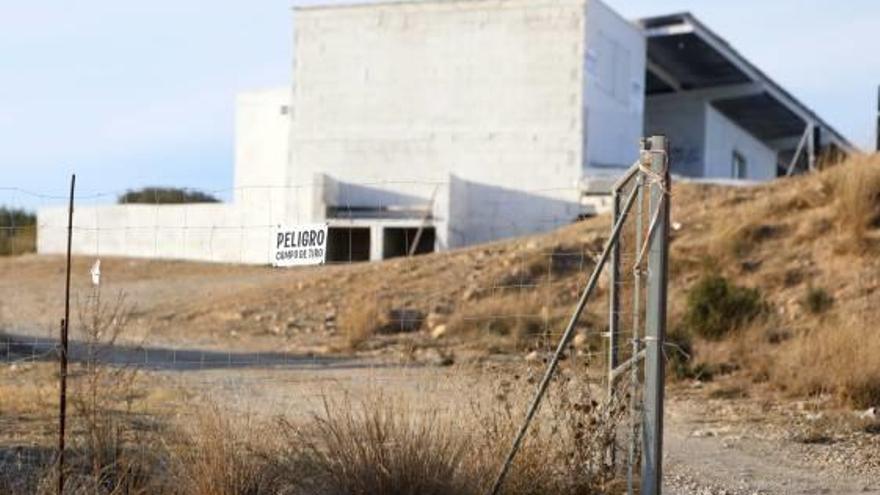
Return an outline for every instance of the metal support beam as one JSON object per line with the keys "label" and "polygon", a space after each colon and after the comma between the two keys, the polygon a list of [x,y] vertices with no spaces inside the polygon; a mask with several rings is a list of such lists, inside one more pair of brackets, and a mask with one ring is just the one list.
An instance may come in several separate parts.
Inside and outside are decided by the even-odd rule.
{"label": "metal support beam", "polygon": [[808,170],[811,172],[815,170],[816,166],[817,148],[815,139],[816,135],[814,131],[814,127],[811,122],[807,128],[807,148],[808,166]]}
{"label": "metal support beam", "polygon": [[650,60],[647,60],[647,68],[658,78],[677,92],[682,91],[681,85],[679,81],[661,66]]}
{"label": "metal support beam", "polygon": [[439,185],[434,188],[430,201],[426,207],[425,211],[415,236],[413,240],[408,253],[408,257],[413,257],[417,250],[422,236],[425,229],[428,225],[429,221],[433,215],[434,205],[436,200],[436,196],[439,188]]}
{"label": "metal support beam", "polygon": [[645,32],[646,37],[650,38],[651,37],[672,36],[676,35],[689,34],[694,32],[694,26],[687,22],[677,24],[646,29]]}
{"label": "metal support beam", "polygon": [[880,153],[880,86],[878,86],[878,92],[877,115],[876,139],[876,151]]}
{"label": "metal support beam", "polygon": [[648,142],[652,153],[651,170],[660,177],[660,182],[651,184],[649,197],[650,211],[657,212],[656,232],[650,239],[648,258],[647,303],[645,326],[645,372],[642,477],[641,494],[646,495],[660,495],[662,490],[662,468],[665,367],[666,363],[664,349],[666,330],[666,321],[669,211],[670,207],[670,176],[668,164],[668,143],[665,136],[652,136]]}
{"label": "metal support beam", "polygon": [[803,133],[790,163],[786,172],[786,176],[790,176],[793,174],[802,151],[807,142],[808,137],[811,133],[811,126],[808,124]]}
{"label": "metal support beam", "polygon": [[766,91],[766,85],[755,82],[753,83],[734,84],[702,89],[684,90],[674,93],[651,95],[647,97],[648,100],[659,101],[670,100],[674,101],[682,97],[686,97],[690,99],[695,99],[713,101],[736,98],[760,94]]}
{"label": "metal support beam", "polygon": [[764,144],[778,151],[784,151],[797,149],[801,142],[803,137],[802,133],[785,138],[781,138],[764,141]]}

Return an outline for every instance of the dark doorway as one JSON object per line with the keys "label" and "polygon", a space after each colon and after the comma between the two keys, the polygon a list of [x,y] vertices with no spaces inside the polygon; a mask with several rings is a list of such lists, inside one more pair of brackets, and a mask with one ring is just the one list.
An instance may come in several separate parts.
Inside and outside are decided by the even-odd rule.
{"label": "dark doorway", "polygon": [[[383,259],[398,257],[407,256],[418,234],[419,228],[385,228],[383,239]],[[425,227],[422,232],[415,250],[415,254],[422,254],[434,252],[435,240],[435,229],[432,227]]]}
{"label": "dark doorway", "polygon": [[370,227],[350,228],[331,227],[328,229],[327,252],[327,263],[342,263],[368,261],[370,260]]}

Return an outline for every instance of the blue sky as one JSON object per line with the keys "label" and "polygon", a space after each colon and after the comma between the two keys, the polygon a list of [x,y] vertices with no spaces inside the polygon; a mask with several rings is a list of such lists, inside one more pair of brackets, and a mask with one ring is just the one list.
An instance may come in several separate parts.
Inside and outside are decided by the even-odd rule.
{"label": "blue sky", "polygon": [[[37,2],[3,0],[0,13],[0,188],[16,187],[46,194],[63,194],[70,171],[78,172],[81,193],[117,192],[133,186],[170,185],[216,190],[232,187],[234,94],[243,90],[281,85],[289,83],[292,33],[290,0],[250,2],[223,0],[153,0],[144,3],[113,0],[50,0]],[[689,10],[858,145],[866,149],[873,143],[877,88],[880,83],[880,60],[876,53],[880,5],[876,0],[790,0],[725,2],[714,0],[605,0],[627,18]],[[0,189],[0,203],[34,207],[49,200]],[[304,0],[295,4],[327,3]]]}

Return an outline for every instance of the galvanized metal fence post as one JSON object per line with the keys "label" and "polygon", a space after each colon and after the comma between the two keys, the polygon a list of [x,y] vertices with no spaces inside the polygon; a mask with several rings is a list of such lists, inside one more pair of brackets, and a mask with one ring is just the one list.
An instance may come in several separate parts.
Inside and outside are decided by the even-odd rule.
{"label": "galvanized metal fence post", "polygon": [[[644,199],[644,188],[645,180],[644,173],[640,171],[636,179],[636,185],[638,189],[638,207],[634,214],[634,247],[636,251],[633,270],[633,283],[631,308],[632,324],[631,353],[634,361],[640,352],[641,341],[639,340],[642,321],[641,315],[642,287],[642,281],[643,273],[637,251],[642,244]],[[635,493],[636,460],[638,447],[639,417],[638,398],[637,390],[640,377],[640,369],[636,360],[630,370],[630,441],[628,447],[627,474],[627,493],[631,495]],[[642,139],[640,147],[640,154],[639,161],[643,160],[642,156],[647,146],[647,141]]]}
{"label": "galvanized metal fence post", "polygon": [[643,443],[642,456],[642,479],[641,494],[646,495],[660,495],[662,490],[662,461],[665,367],[664,345],[666,332],[666,320],[669,212],[670,208],[670,177],[668,163],[668,143],[665,136],[652,136],[648,141],[648,150],[651,154],[650,211],[657,215],[656,230],[649,240],[648,265],[647,300],[645,327],[645,344],[646,350],[645,369]]}
{"label": "galvanized metal fence post", "polygon": [[[608,390],[609,400],[613,397],[614,387],[613,372],[617,368],[619,359],[618,347],[619,327],[619,288],[618,284],[619,278],[620,250],[620,237],[612,247],[609,271],[609,307],[608,352]],[[615,189],[612,193],[612,225],[616,224],[620,215],[620,197],[619,190]]]}

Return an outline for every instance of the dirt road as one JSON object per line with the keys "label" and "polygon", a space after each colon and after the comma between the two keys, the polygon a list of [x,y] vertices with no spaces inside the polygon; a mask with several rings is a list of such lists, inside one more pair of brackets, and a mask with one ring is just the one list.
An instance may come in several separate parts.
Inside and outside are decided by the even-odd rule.
{"label": "dirt road", "polygon": [[678,400],[674,399],[667,404],[665,440],[665,465],[666,493],[687,495],[818,494],[849,494],[880,493],[880,471],[870,458],[876,458],[880,441],[874,437],[871,446],[858,445],[845,439],[807,444],[785,438],[791,432],[784,429],[769,433],[766,424],[761,424],[759,418],[733,423],[715,418],[707,414],[705,401],[690,399]]}
{"label": "dirt road", "polygon": [[[819,494],[845,494],[880,493],[880,434],[866,434],[806,443],[794,440],[795,428],[767,417],[737,399],[724,401],[712,400],[678,387],[672,389],[667,406],[665,437],[665,493],[686,495]],[[399,398],[419,410],[458,412],[465,406],[462,397],[474,400],[491,397],[495,389],[488,372],[467,367],[407,366],[369,361],[361,358],[337,358],[277,353],[233,353],[203,349],[119,346],[111,350],[101,349],[104,359],[116,365],[136,365],[166,385],[171,384],[187,389],[191,399],[221,404],[224,409],[250,415],[269,416],[279,415],[298,416],[315,412],[325,398],[364,398],[385,394]],[[49,339],[36,340],[28,336],[6,335],[0,341],[3,360],[12,361],[51,355],[57,343]],[[76,340],[71,347],[71,360],[84,359],[87,348]]]}

